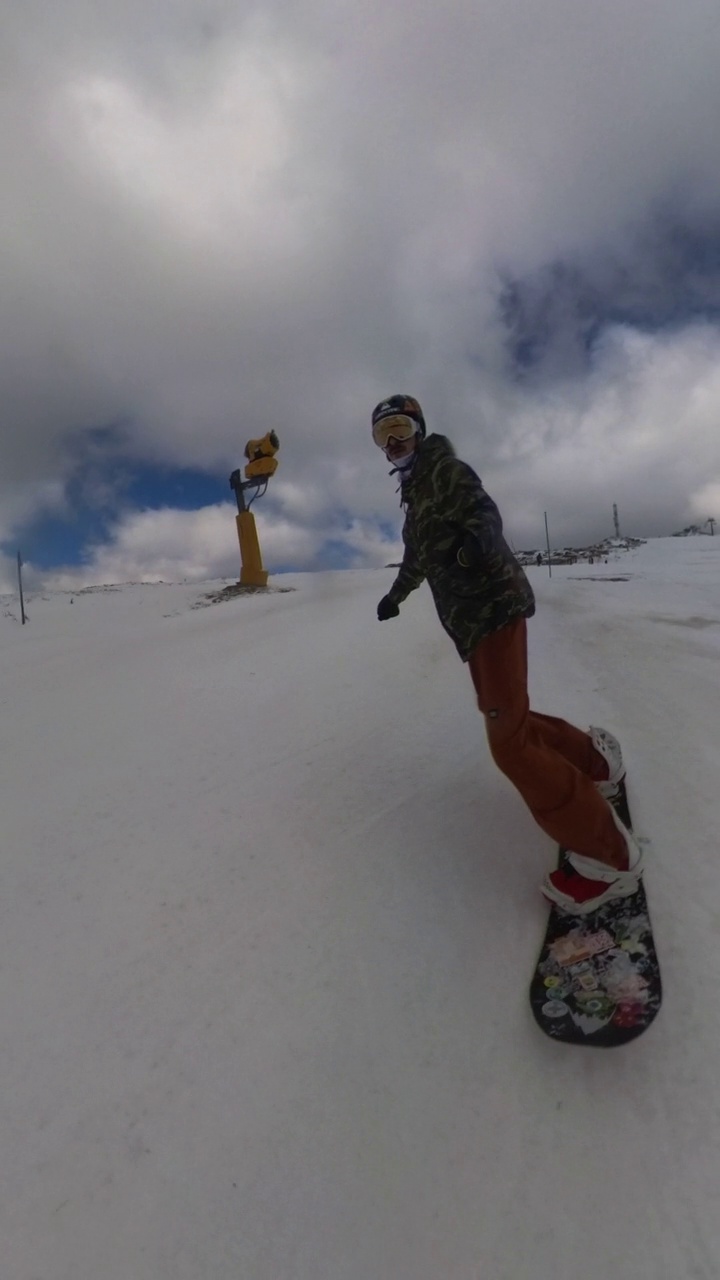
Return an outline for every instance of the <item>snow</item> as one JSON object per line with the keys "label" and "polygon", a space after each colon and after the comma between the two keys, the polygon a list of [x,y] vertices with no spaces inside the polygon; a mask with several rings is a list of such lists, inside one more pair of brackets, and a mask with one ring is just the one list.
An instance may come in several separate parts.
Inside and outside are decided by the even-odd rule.
{"label": "snow", "polygon": [[426,587],[406,601],[399,619],[377,624],[374,607],[394,576],[393,569],[283,576],[275,583],[291,589],[194,609],[213,585],[163,584],[30,596],[25,628],[12,597],[0,598],[0,834],[0,1232],[3,1280],[572,1280],[717,1279],[720,1269],[718,1050],[720,1046],[720,538],[654,540],[600,564],[528,569],[539,600],[530,628],[531,692],[537,710],[610,727],[624,743],[635,825],[654,842],[646,880],[663,972],[665,1004],[649,1032],[624,1049],[605,1051],[554,1045],[534,1025],[526,993],[546,916],[536,885],[555,852],[490,759],[467,671],[439,626]]}

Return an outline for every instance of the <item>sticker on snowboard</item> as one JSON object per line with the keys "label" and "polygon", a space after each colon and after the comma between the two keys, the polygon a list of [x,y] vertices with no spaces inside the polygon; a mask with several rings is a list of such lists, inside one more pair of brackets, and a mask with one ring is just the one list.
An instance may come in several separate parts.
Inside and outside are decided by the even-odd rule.
{"label": "sticker on snowboard", "polygon": [[[572,915],[551,904],[546,932],[530,987],[530,1002],[536,1022],[546,1034],[557,1041],[600,1047],[615,1047],[636,1038],[651,1024],[659,1009],[662,997],[661,979],[643,880],[631,897],[617,899],[584,916]],[[625,825],[631,822],[624,782],[614,805]],[[559,866],[565,854],[560,849]]]}

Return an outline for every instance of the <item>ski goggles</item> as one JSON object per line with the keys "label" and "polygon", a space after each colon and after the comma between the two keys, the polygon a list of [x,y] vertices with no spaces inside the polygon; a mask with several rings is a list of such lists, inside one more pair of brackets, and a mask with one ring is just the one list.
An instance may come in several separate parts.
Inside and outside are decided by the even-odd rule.
{"label": "ski goggles", "polygon": [[405,441],[410,439],[418,432],[418,422],[406,415],[392,415],[380,419],[372,427],[373,440],[380,448],[385,449],[391,437],[399,441]]}

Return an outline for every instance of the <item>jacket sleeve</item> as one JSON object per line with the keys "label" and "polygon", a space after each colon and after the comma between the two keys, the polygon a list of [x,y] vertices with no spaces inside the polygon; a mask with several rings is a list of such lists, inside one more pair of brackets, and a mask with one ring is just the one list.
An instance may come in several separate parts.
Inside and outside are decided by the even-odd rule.
{"label": "jacket sleeve", "polygon": [[496,504],[484,489],[481,480],[469,465],[453,456],[441,460],[435,470],[433,480],[436,501],[447,521],[457,526],[459,532],[469,532],[475,537],[483,555],[489,555],[501,549],[504,541],[502,519]]}
{"label": "jacket sleeve", "polygon": [[395,580],[388,594],[393,601],[399,605],[405,600],[410,593],[422,584],[426,576],[410,546],[406,543],[402,562]]}

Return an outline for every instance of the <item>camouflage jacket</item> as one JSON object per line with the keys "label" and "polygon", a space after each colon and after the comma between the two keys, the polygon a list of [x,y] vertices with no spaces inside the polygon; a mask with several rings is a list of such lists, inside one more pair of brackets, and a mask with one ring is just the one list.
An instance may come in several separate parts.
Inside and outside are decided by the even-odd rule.
{"label": "camouflage jacket", "polygon": [[[501,514],[471,467],[456,457],[451,442],[442,435],[432,434],[419,444],[416,461],[400,487],[406,515],[403,531],[404,557],[388,596],[400,605],[412,591],[427,579],[441,623],[454,642],[464,662],[483,637],[504,627],[512,618],[533,616],[535,605],[531,585],[504,538]],[[483,554],[479,565],[463,569],[456,559],[457,547],[465,533],[473,534]]]}

